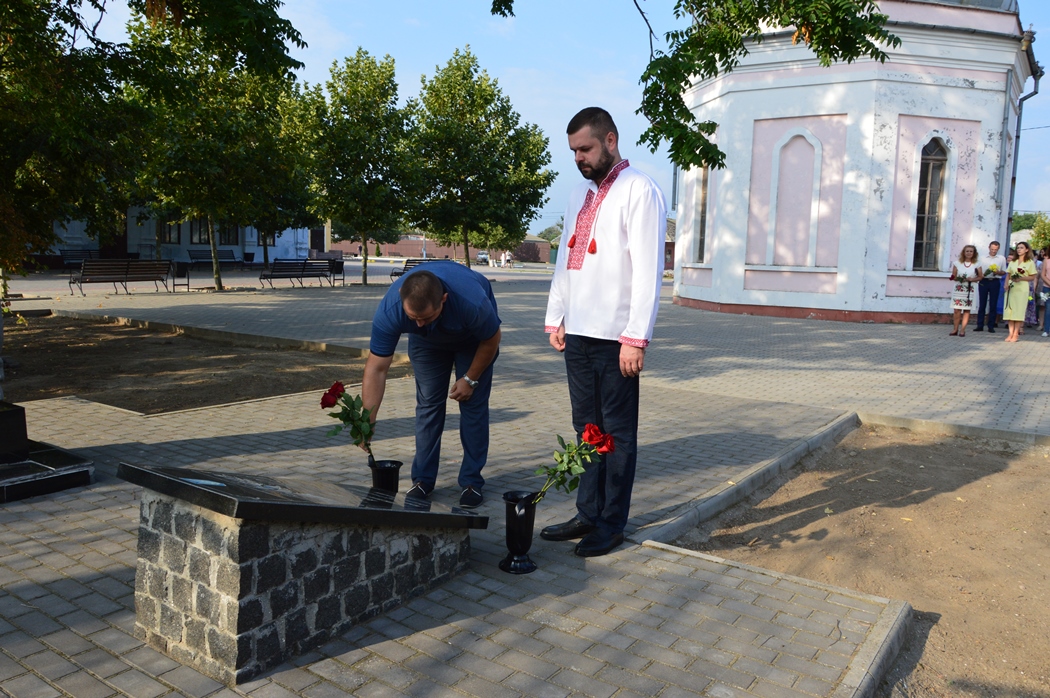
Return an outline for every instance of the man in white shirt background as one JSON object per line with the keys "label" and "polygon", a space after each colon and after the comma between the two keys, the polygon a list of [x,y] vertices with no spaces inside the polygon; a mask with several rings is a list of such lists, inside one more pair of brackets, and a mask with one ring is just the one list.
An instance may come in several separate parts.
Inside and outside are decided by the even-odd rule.
{"label": "man in white shirt background", "polygon": [[987,321],[988,332],[994,333],[997,322],[999,297],[1002,286],[1002,279],[1006,272],[1007,264],[1005,257],[998,254],[1001,244],[997,241],[992,241],[989,246],[989,253],[980,258],[980,265],[983,275],[982,280],[978,283],[979,305],[977,317],[977,333],[983,331]]}
{"label": "man in white shirt background", "polygon": [[574,550],[580,556],[602,556],[623,543],[636,467],[639,396],[639,378],[657,314],[663,271],[667,205],[657,184],[619,155],[617,129],[608,111],[590,106],[573,117],[567,128],[569,146],[585,182],[573,189],[565,216],[565,231],[570,237],[558,257],[549,297],[545,325],[552,347],[564,353],[574,428],[579,438],[587,424],[594,424],[613,438],[613,450],[587,466],[577,491],[577,515],[567,522],[542,529],[543,539],[559,541],[583,538]]}

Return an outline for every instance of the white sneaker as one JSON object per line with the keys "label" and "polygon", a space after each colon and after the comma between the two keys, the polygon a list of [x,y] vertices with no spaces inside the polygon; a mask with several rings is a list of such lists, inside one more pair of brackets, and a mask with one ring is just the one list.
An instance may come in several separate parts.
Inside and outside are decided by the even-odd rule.
{"label": "white sneaker", "polygon": [[1046,337],[1050,336],[1047,332],[1043,331],[1041,335],[1042,337]]}

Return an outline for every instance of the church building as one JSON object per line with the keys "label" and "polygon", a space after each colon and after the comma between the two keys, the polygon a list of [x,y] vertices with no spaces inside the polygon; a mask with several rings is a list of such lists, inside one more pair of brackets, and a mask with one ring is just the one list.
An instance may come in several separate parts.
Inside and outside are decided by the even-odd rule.
{"label": "church building", "polygon": [[972,243],[984,254],[990,241],[1006,239],[1018,112],[1042,73],[1032,50],[1033,33],[1022,28],[1017,0],[881,0],[880,10],[889,16],[888,30],[902,40],[884,63],[868,60],[822,67],[807,46],[792,44],[792,30],[767,33],[731,73],[695,84],[684,97],[699,121],[717,121],[716,143],[726,155],[725,169],[692,168],[680,177],[675,252],[674,303],[723,312],[875,322],[932,322],[949,313],[950,270],[963,245]]}

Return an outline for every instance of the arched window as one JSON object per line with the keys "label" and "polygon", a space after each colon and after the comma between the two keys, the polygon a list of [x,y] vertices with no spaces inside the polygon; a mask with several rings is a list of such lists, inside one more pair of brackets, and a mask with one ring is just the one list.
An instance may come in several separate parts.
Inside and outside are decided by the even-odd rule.
{"label": "arched window", "polygon": [[916,216],[913,270],[939,270],[938,256],[942,215],[942,202],[948,153],[943,143],[935,138],[923,148],[920,169],[918,207]]}

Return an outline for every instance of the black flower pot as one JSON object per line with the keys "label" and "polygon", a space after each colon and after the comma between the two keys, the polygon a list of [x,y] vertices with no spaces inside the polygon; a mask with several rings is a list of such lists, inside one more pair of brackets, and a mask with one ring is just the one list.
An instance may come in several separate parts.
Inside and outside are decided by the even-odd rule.
{"label": "black flower pot", "polygon": [[19,462],[28,459],[29,449],[25,412],[24,407],[0,400],[0,463],[6,463]]}
{"label": "black flower pot", "polygon": [[500,570],[513,574],[526,574],[537,570],[537,565],[527,556],[532,544],[537,493],[522,491],[508,491],[503,496],[506,507],[506,541],[509,553],[499,564]]}
{"label": "black flower pot", "polygon": [[376,460],[370,457],[369,464],[372,474],[372,484],[374,488],[386,491],[392,493],[397,493],[399,486],[399,470],[403,463],[396,460]]}

